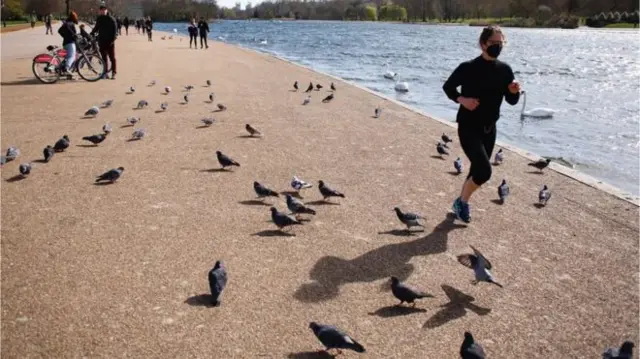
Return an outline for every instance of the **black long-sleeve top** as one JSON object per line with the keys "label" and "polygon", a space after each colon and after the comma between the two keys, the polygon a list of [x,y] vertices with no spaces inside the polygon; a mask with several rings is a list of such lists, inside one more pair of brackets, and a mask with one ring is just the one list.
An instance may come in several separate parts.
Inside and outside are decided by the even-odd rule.
{"label": "black long-sleeve top", "polygon": [[199,32],[201,36],[206,36],[207,33],[211,31],[210,30],[207,22],[203,20],[202,20],[198,23],[197,27],[198,25]]}
{"label": "black long-sleeve top", "polygon": [[103,44],[109,44],[115,41],[117,37],[117,25],[116,21],[113,17],[108,14],[103,15],[98,16],[94,27],[91,33],[93,35],[98,32],[98,41]]}
{"label": "black long-sleeve top", "polygon": [[[450,99],[457,103],[457,98],[461,96],[479,99],[479,104],[474,111],[467,110],[464,106],[460,105],[457,116],[457,122],[461,125],[467,125],[477,127],[494,125],[500,117],[500,108],[503,98],[511,105],[517,104],[519,99],[519,93],[513,94],[507,88],[514,79],[513,71],[509,65],[498,60],[492,61],[485,60],[482,55],[472,60],[460,64],[443,85],[443,90]],[[461,86],[461,93],[457,90]]]}

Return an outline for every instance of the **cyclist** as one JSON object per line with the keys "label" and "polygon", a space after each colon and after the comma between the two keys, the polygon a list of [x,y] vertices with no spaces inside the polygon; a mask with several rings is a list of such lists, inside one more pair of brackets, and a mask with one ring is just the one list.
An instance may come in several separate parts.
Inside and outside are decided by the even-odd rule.
{"label": "cyclist", "polygon": [[76,54],[76,45],[75,40],[77,33],[75,26],[78,22],[78,16],[75,11],[71,11],[68,17],[62,24],[58,32],[62,36],[63,40],[62,44],[66,52],[63,71],[63,75],[70,76],[70,70],[75,60]]}

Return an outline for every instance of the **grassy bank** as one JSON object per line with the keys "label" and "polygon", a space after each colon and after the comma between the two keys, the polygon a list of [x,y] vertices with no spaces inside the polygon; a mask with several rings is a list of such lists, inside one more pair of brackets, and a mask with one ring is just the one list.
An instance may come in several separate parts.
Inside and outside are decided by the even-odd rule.
{"label": "grassy bank", "polygon": [[[7,27],[2,26],[1,28],[0,26],[0,33],[5,33],[17,31],[29,28],[31,27],[30,23],[26,23],[21,21],[7,21]],[[41,26],[45,24],[42,22],[37,22],[35,26]]]}

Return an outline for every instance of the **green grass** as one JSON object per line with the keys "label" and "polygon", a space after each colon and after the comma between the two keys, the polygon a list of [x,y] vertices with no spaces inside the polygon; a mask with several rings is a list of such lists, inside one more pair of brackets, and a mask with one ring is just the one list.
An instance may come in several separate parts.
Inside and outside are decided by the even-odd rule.
{"label": "green grass", "polygon": [[606,28],[634,28],[634,24],[630,23],[615,23],[613,24],[609,24],[604,27]]}
{"label": "green grass", "polygon": [[25,24],[29,22],[22,20],[9,20],[7,21],[6,22],[7,26],[12,26],[21,24]]}

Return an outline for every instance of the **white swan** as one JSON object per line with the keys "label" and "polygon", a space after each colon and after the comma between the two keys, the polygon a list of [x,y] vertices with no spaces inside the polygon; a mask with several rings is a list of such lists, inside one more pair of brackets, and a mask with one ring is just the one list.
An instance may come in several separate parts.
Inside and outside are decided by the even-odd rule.
{"label": "white swan", "polygon": [[389,64],[387,62],[386,67],[386,71],[383,76],[384,78],[392,80],[395,79],[398,74],[396,72],[392,72],[389,68]]}
{"label": "white swan", "polygon": [[395,90],[398,92],[409,92],[409,86],[407,82],[396,82],[395,86]]}
{"label": "white swan", "polygon": [[523,118],[528,117],[535,118],[548,119],[553,117],[555,110],[547,108],[536,108],[526,111],[525,112],[526,104],[526,91],[521,91],[523,98],[523,104],[521,112],[521,117]]}
{"label": "white swan", "polygon": [[173,30],[174,33],[178,33],[178,31],[175,27]]}

